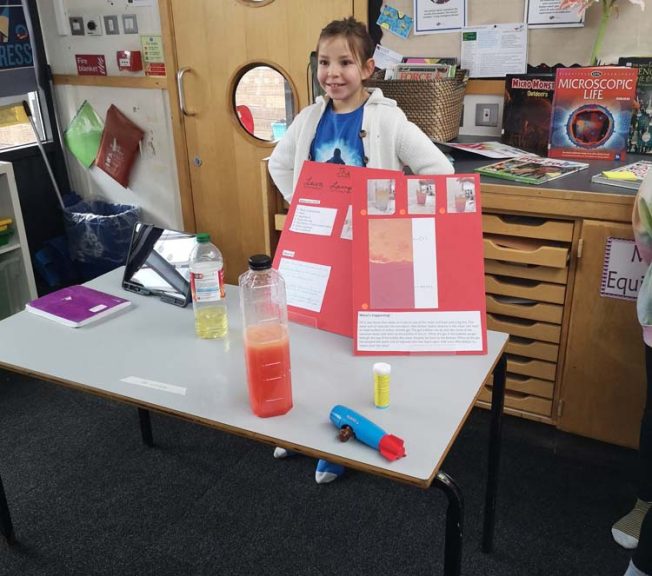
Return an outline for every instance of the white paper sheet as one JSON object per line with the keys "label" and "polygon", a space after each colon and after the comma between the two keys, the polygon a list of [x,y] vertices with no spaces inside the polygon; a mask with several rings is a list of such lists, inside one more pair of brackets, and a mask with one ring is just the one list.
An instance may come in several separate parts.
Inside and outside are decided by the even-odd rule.
{"label": "white paper sheet", "polygon": [[481,316],[479,311],[442,312],[422,312],[358,312],[358,350],[370,352],[394,351],[433,352],[469,351],[482,350],[482,335]]}
{"label": "white paper sheet", "polygon": [[373,56],[376,68],[385,69],[392,68],[396,64],[401,63],[403,57],[401,54],[383,46],[378,44],[375,49]]}
{"label": "white paper sheet", "polygon": [[281,258],[278,270],[285,280],[288,305],[313,311],[320,312],[332,267],[319,264],[285,258]]}
{"label": "white paper sheet", "polygon": [[584,16],[579,16],[575,8],[559,9],[561,0],[526,0],[525,13],[525,20],[530,28],[582,27],[584,20]]}
{"label": "white paper sheet", "polygon": [[462,32],[461,53],[461,67],[469,70],[471,78],[496,77],[502,78],[507,74],[521,74],[527,71],[527,26],[523,23],[515,23],[513,24],[497,24],[464,28]]}
{"label": "white paper sheet", "polygon": [[414,0],[414,35],[420,35],[447,32],[460,29],[466,26],[468,13],[466,0],[449,0],[443,3],[435,3],[431,0]]}
{"label": "white paper sheet", "polygon": [[331,236],[335,219],[337,214],[337,209],[314,206],[298,205],[296,209],[295,214],[290,226],[290,230],[294,232],[323,236]]}

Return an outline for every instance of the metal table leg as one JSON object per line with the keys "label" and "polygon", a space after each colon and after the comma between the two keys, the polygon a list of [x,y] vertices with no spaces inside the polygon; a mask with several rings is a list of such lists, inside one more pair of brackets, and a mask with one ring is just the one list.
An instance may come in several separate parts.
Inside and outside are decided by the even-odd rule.
{"label": "metal table leg", "polygon": [[444,560],[444,576],[459,576],[461,572],[462,544],[463,530],[463,511],[464,507],[462,494],[460,489],[452,478],[444,472],[440,470],[435,477],[433,484],[447,495],[448,503],[446,518],[445,547]]}
{"label": "metal table leg", "polygon": [[15,541],[15,535],[8,505],[1,477],[0,478],[0,532],[5,538],[9,544],[13,544]]}
{"label": "metal table leg", "polygon": [[141,433],[142,440],[145,445],[149,447],[153,447],[153,436],[151,426],[150,413],[148,409],[138,408],[138,413],[140,425]]}
{"label": "metal table leg", "polygon": [[504,353],[499,360],[493,373],[492,401],[489,446],[488,466],[484,515],[482,549],[483,553],[490,553],[493,549],[496,498],[500,457],[503,414],[506,374],[506,357]]}

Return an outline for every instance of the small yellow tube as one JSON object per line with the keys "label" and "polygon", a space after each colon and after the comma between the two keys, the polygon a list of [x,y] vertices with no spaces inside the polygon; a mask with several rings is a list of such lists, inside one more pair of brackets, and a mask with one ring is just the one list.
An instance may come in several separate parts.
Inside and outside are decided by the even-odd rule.
{"label": "small yellow tube", "polygon": [[390,401],[390,388],[391,364],[381,362],[373,364],[374,388],[374,403],[377,408],[385,408],[389,407]]}

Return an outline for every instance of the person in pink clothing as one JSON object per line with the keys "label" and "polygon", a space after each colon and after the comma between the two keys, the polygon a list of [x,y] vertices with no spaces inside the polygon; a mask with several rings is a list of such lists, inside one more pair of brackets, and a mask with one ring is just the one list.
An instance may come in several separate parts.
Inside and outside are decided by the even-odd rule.
{"label": "person in pink clothing", "polygon": [[645,346],[645,354],[647,389],[646,401],[640,429],[639,454],[639,461],[636,481],[637,493],[637,500],[633,509],[613,525],[612,532],[614,539],[625,548],[635,549],[625,576],[652,576],[652,515],[649,511],[652,503],[652,171],[642,182],[635,200],[632,222],[635,239],[640,256],[648,266],[637,300],[637,315],[642,327]]}

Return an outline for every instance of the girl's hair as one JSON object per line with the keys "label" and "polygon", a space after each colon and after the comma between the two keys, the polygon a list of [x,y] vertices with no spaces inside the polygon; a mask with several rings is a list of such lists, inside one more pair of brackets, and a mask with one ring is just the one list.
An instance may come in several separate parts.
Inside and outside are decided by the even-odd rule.
{"label": "girl's hair", "polygon": [[317,45],[317,52],[322,41],[336,37],[343,37],[347,42],[351,53],[358,59],[358,64],[361,68],[369,59],[373,57],[375,46],[374,42],[367,30],[366,26],[352,17],[345,18],[347,19],[333,21],[323,28],[320,34]]}

